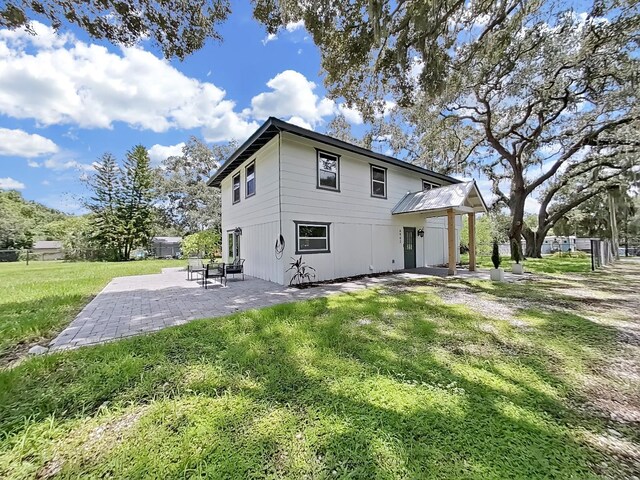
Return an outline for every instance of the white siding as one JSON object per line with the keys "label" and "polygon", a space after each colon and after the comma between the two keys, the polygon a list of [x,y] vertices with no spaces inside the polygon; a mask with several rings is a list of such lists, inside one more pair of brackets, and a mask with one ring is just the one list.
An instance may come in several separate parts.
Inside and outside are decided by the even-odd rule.
{"label": "white siding", "polygon": [[[426,224],[424,242],[424,250],[425,262],[424,266],[440,266],[448,263],[448,234],[447,221],[446,217],[427,218]],[[456,245],[460,245],[460,232],[462,225],[460,216],[456,216]],[[455,255],[458,262],[460,259],[459,249]]]}
{"label": "white siding", "polygon": [[[287,242],[284,258],[289,262],[296,254],[296,243],[295,221],[330,222],[330,253],[303,253],[305,262],[316,269],[318,281],[353,275],[404,269],[403,227],[425,228],[425,217],[419,214],[392,216],[390,211],[406,193],[421,190],[423,178],[434,183],[438,180],[398,167],[319,144],[293,135],[285,134],[283,138],[281,163],[282,175],[282,209],[283,231]],[[317,189],[316,158],[316,148],[340,156],[340,192]],[[371,197],[370,171],[371,164],[387,168],[387,199]],[[416,238],[416,266],[423,266],[427,264],[425,253],[430,250],[425,238]],[[285,279],[289,280],[293,272],[286,272]],[[436,257],[444,255],[441,250]],[[446,236],[446,223],[443,230]]]}
{"label": "white siding", "polygon": [[[304,261],[317,270],[317,281],[369,273],[404,269],[403,227],[424,228],[425,238],[416,237],[416,266],[437,265],[447,262],[447,238],[446,219],[427,219],[421,214],[391,216],[391,210],[406,193],[421,190],[423,179],[441,185],[438,179],[334,148],[284,132],[280,146],[277,136],[240,167],[222,181],[222,208],[223,256],[228,256],[228,231],[238,227],[242,228],[241,245],[241,256],[246,259],[245,270],[247,274],[279,283],[288,283],[293,273],[287,270],[292,259],[297,257],[295,221],[330,223],[330,253],[303,253]],[[316,148],[340,156],[340,192],[317,189]],[[370,164],[387,168],[387,199],[371,197]],[[246,179],[245,166],[256,159],[256,196],[245,198]],[[241,202],[232,205],[232,176],[241,171]],[[274,246],[281,229],[285,240],[285,250],[280,259],[276,258]],[[460,222],[458,218],[456,234],[459,235]]]}
{"label": "white siding", "polygon": [[[278,138],[276,137],[221,182],[222,205],[223,260],[227,261],[228,243],[228,231],[239,227],[243,230],[240,242],[241,257],[245,259],[245,274],[279,283],[283,283],[283,261],[275,258],[275,242],[279,235],[280,225],[278,198],[279,193],[278,166]],[[245,167],[255,160],[256,194],[246,199],[246,176]],[[232,204],[232,178],[238,171],[241,175],[241,199],[239,203]]]}

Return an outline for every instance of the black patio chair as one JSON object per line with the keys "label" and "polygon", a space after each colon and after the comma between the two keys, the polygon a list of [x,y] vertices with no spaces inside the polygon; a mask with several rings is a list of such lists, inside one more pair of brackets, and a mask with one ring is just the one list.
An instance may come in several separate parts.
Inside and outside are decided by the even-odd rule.
{"label": "black patio chair", "polygon": [[242,280],[244,280],[244,272],[243,265],[246,259],[236,258],[233,263],[226,265],[226,274],[229,275],[229,274],[234,275],[234,279],[236,274],[242,274]]}
{"label": "black patio chair", "polygon": [[188,257],[187,274],[187,280],[192,280],[194,273],[201,275],[205,271],[205,267],[201,259],[196,257]]}
{"label": "black patio chair", "polygon": [[208,283],[208,278],[219,279],[221,286],[224,278],[224,284],[226,287],[227,279],[226,272],[224,263],[210,263],[205,266],[204,275],[203,273],[202,282],[205,289],[207,289]]}

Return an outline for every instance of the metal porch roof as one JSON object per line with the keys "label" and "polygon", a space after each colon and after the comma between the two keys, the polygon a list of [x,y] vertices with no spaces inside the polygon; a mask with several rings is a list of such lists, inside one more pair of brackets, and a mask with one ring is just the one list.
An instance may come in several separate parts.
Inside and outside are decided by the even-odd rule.
{"label": "metal porch roof", "polygon": [[461,212],[487,212],[487,207],[474,180],[470,182],[459,183],[423,191],[408,193],[402,199],[392,210],[393,215],[412,213],[430,213],[441,215],[448,209],[452,208]]}

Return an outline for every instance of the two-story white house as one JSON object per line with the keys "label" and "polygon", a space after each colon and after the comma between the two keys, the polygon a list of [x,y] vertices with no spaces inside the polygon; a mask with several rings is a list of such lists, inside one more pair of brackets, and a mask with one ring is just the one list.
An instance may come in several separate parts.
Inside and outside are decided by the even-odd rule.
{"label": "two-story white house", "polygon": [[[475,213],[486,211],[486,206],[474,182],[463,183],[453,178],[270,117],[218,170],[208,183],[209,187],[221,187],[223,246],[225,261],[243,257],[245,274],[282,284],[289,284],[293,271],[287,271],[292,260],[302,255],[304,262],[316,270],[316,281],[365,274],[448,264],[450,273],[455,273],[462,214],[468,214],[470,221],[470,243],[474,243]],[[471,268],[475,267],[475,254],[471,254]]]}

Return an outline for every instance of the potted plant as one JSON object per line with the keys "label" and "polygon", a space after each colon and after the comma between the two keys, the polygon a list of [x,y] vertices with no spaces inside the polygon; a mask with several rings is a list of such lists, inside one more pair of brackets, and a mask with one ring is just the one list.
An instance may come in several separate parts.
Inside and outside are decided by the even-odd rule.
{"label": "potted plant", "polygon": [[520,247],[519,249],[517,243],[515,240],[512,244],[512,255],[513,259],[512,268],[512,273],[520,275],[524,273],[524,269],[522,264],[520,262],[521,258],[520,253]]}
{"label": "potted plant", "polygon": [[504,282],[504,269],[500,268],[501,260],[499,252],[499,248],[497,240],[494,239],[493,245],[493,249],[491,258],[494,268],[490,270],[490,277],[492,281]]}

